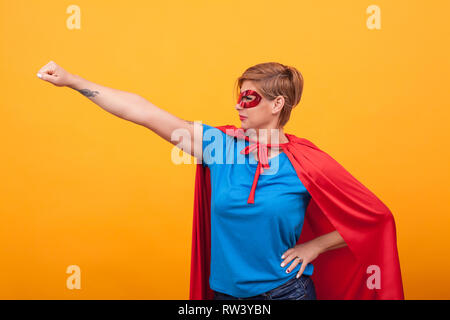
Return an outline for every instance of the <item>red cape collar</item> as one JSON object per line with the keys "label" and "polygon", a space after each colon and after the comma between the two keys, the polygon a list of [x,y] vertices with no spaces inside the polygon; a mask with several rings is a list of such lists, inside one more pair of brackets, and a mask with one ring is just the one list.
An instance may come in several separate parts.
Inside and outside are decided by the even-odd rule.
{"label": "red cape collar", "polygon": [[244,139],[250,142],[250,145],[245,147],[240,153],[243,154],[248,154],[256,149],[258,156],[258,160],[257,167],[247,203],[251,204],[254,203],[255,192],[260,174],[264,172],[264,169],[269,169],[270,165],[268,161],[268,148],[271,147],[283,148],[289,144],[289,142],[285,143],[276,144],[272,143],[268,144],[259,142],[249,138],[249,136],[245,135],[245,130],[241,129],[243,128],[236,129],[232,126],[226,133],[231,135],[239,139]]}

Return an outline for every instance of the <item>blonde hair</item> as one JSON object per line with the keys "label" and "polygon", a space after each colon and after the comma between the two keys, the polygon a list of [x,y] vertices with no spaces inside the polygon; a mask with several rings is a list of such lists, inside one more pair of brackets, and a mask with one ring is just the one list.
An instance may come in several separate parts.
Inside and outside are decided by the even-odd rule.
{"label": "blonde hair", "polygon": [[253,82],[263,97],[269,100],[273,100],[278,96],[284,96],[285,102],[279,117],[277,127],[282,128],[289,120],[292,109],[300,102],[303,89],[303,78],[300,72],[294,67],[275,62],[267,62],[265,63],[261,63],[248,68],[244,72],[236,81],[235,87],[237,96],[235,96],[235,102],[239,95],[242,85],[245,80],[249,80]]}

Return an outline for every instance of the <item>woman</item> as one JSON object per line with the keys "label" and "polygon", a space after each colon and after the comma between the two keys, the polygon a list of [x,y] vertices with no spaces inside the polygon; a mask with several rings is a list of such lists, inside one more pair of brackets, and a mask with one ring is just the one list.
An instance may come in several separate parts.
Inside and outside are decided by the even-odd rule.
{"label": "woman", "polygon": [[[312,261],[316,260],[320,267],[317,278],[322,298],[403,298],[397,252],[395,241],[395,226],[390,211],[369,191],[325,153],[308,141],[283,132],[283,128],[289,119],[291,111],[300,101],[303,87],[302,75],[294,68],[277,63],[264,63],[248,68],[238,80],[239,99],[236,108],[241,120],[241,129],[229,125],[216,128],[202,124],[202,139],[194,139],[196,123],[183,120],[157,107],[138,95],[101,86],[69,73],[51,61],[38,71],[38,77],[57,86],[67,86],[76,90],[110,113],[148,128],[163,138],[205,163],[197,165],[191,273],[191,299],[316,299]],[[367,286],[364,276],[370,261],[388,271],[387,289]],[[383,231],[391,247],[386,251],[380,250],[380,241],[374,242],[372,232]],[[173,131],[184,128],[189,134],[187,139],[171,139]],[[327,253],[340,248],[338,257]],[[363,251],[377,249],[373,256]],[[339,271],[335,278],[328,275],[333,271]],[[209,136],[215,136],[211,149]],[[307,223],[303,232],[304,217]],[[347,292],[341,291],[348,286]]]}

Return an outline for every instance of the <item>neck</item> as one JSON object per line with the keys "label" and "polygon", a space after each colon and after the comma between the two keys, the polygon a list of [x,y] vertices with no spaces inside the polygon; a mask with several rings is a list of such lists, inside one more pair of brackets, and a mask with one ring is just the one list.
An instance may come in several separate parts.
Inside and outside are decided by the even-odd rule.
{"label": "neck", "polygon": [[250,131],[249,138],[265,144],[272,144],[270,143],[278,144],[290,142],[289,141],[287,137],[284,133],[284,132],[283,128],[259,128],[257,129],[251,129]]}

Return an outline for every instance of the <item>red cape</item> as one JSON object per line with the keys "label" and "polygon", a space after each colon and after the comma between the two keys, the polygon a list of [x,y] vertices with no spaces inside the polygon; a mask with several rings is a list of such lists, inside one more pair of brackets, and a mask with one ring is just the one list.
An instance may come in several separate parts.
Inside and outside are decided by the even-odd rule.
{"label": "red cape", "polygon": [[[306,210],[303,228],[297,244],[305,242],[326,233],[337,230],[348,246],[322,253],[311,262],[314,266],[313,279],[315,286],[317,299],[404,299],[404,295],[396,239],[396,228],[392,213],[374,194],[363,185],[335,160],[308,140],[285,133],[290,142],[282,147],[301,181],[311,195],[311,200]],[[211,196],[210,173],[209,168],[197,163],[196,168],[191,257],[190,292],[190,300],[210,300],[215,297],[209,285],[210,265],[210,220]],[[370,286],[369,282],[373,283],[373,270],[373,266],[378,266],[380,288]],[[228,134],[237,130],[236,126],[227,125],[216,127]]]}

